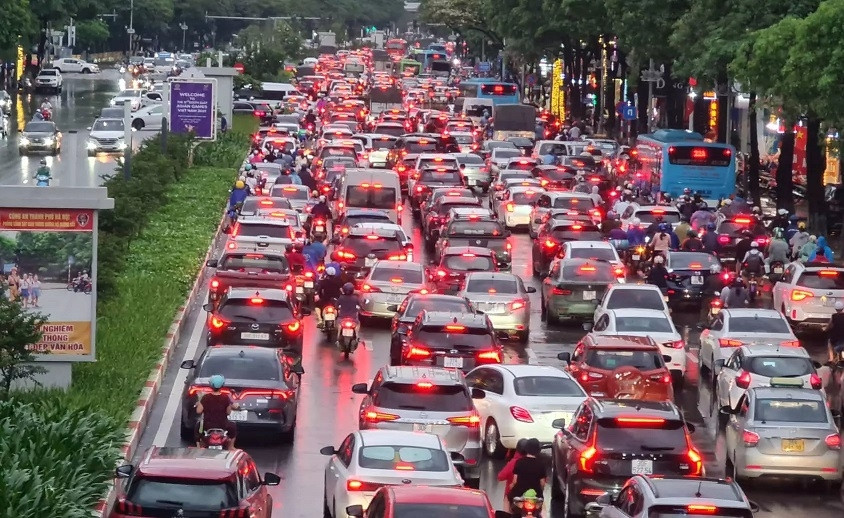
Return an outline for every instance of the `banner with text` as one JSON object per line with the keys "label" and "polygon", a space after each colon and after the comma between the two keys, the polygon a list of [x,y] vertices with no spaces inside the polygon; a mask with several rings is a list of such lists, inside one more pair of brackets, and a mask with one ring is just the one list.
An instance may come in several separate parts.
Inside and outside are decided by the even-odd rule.
{"label": "banner with text", "polygon": [[191,79],[179,80],[170,80],[169,87],[169,128],[172,133],[193,133],[197,139],[215,140],[217,127],[216,120],[216,79]]}

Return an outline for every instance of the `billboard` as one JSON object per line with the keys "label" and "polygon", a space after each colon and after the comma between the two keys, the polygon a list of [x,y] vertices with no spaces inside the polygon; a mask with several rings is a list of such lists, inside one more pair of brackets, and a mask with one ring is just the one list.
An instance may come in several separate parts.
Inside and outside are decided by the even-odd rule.
{"label": "billboard", "polygon": [[176,133],[194,133],[197,139],[215,140],[217,127],[216,120],[217,107],[216,94],[216,80],[212,79],[171,79],[169,83],[169,131]]}
{"label": "billboard", "polygon": [[30,346],[40,361],[94,361],[94,321],[96,298],[95,241],[95,210],[89,209],[0,208],[0,286],[4,286],[3,296],[19,304],[25,309],[45,315],[41,341]]}

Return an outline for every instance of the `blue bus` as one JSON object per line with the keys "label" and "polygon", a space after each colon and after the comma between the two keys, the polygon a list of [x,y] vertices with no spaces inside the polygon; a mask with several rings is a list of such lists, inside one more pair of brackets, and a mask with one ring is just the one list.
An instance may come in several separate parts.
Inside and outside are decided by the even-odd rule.
{"label": "blue bus", "polygon": [[637,183],[648,183],[653,187],[676,198],[687,188],[700,193],[704,199],[711,201],[724,198],[735,192],[736,182],[736,149],[728,144],[706,141],[701,134],[684,130],[665,129],[638,136],[636,146],[639,163],[636,172]]}
{"label": "blue bus", "polygon": [[484,98],[492,100],[493,105],[504,104],[521,104],[518,86],[513,83],[509,83],[501,82],[493,78],[473,78],[461,82],[458,88],[460,92],[460,97],[469,98]]}

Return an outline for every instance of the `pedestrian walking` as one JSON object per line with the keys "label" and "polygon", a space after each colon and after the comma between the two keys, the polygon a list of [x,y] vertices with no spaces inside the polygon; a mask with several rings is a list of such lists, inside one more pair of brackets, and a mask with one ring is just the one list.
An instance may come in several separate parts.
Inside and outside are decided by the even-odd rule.
{"label": "pedestrian walking", "polygon": [[37,274],[34,274],[32,279],[30,288],[31,292],[32,306],[40,309],[39,301],[41,293],[41,282]]}
{"label": "pedestrian walking", "polygon": [[9,288],[9,301],[13,302],[17,301],[20,293],[20,279],[17,268],[15,266],[11,271],[7,280]]}
{"label": "pedestrian walking", "polygon": [[27,308],[29,304],[29,296],[30,278],[29,274],[24,274],[24,275],[20,282],[20,287],[21,293],[20,298],[23,308]]}

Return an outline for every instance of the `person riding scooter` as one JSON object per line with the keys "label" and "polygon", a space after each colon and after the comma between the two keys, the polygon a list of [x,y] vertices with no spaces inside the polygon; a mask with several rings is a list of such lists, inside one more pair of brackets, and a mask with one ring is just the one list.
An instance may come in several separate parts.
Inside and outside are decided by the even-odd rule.
{"label": "person riding scooter", "polygon": [[724,308],[745,308],[749,302],[749,293],[741,277],[736,277],[730,287],[728,287],[721,291],[721,298]]}
{"label": "person riding scooter", "polygon": [[841,355],[844,350],[844,302],[838,300],[834,306],[835,312],[831,317],[830,321],[826,328],[828,338],[827,342],[830,362],[835,362]]}
{"label": "person riding scooter", "polygon": [[316,304],[315,310],[317,319],[317,328],[324,328],[323,310],[326,305],[335,305],[342,292],[342,288],[344,284],[336,268],[332,266],[327,266],[325,270],[325,276],[319,283],[317,294],[319,299]]}
{"label": "person riding scooter", "polygon": [[48,186],[52,178],[51,171],[47,164],[46,160],[42,159],[40,163],[41,164],[34,177],[37,182],[37,185],[41,185]]}
{"label": "person riding scooter", "polygon": [[646,282],[654,285],[662,289],[667,289],[668,287],[667,280],[668,272],[664,264],[664,257],[660,255],[656,255],[653,259],[653,265],[647,277]]}
{"label": "person riding scooter", "polygon": [[213,392],[204,395],[198,400],[195,407],[197,416],[196,431],[197,446],[201,447],[201,437],[206,430],[217,429],[227,430],[227,442],[225,446],[227,450],[234,449],[237,430],[236,425],[228,419],[230,412],[239,408],[237,404],[233,402],[228,394],[223,394],[221,390],[225,384],[225,379],[222,375],[217,374],[210,376],[209,383]]}
{"label": "person riding scooter", "polygon": [[764,274],[765,262],[764,256],[760,250],[757,241],[752,241],[749,250],[737,267],[741,268],[742,275],[749,275],[754,274],[758,277],[760,277]]}
{"label": "person riding scooter", "polygon": [[293,246],[286,251],[286,257],[290,270],[294,275],[301,274],[308,268],[308,262],[307,258],[303,253],[303,245],[297,242],[293,244]]}

